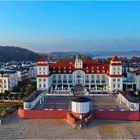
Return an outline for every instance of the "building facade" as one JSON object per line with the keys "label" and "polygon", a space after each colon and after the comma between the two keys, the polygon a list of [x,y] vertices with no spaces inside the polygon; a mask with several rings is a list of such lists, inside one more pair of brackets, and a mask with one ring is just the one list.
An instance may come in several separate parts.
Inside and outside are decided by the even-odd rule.
{"label": "building facade", "polygon": [[61,60],[57,61],[54,63],[49,63],[45,57],[40,57],[37,68],[37,90],[47,91],[51,92],[60,91],[70,91],[72,87],[75,87],[76,85],[80,85],[89,90],[90,91],[109,91],[111,92],[115,90],[122,90],[122,63],[120,59],[116,56],[112,59],[110,63],[106,64],[99,63],[94,60],[87,59],[83,59],[78,54],[75,60]]}
{"label": "building facade", "polygon": [[0,73],[0,93],[4,93],[6,91],[12,91],[13,88],[16,84],[17,86],[18,80],[17,73],[15,72],[3,72],[5,73]]}
{"label": "building facade", "polygon": [[136,84],[136,90],[139,91],[140,89],[140,69],[131,69],[128,73],[127,71],[127,76],[128,78],[133,80]]}

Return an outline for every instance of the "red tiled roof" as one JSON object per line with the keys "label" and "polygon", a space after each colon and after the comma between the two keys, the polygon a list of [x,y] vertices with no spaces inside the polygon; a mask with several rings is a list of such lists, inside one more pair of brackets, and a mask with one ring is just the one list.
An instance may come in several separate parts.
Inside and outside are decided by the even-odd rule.
{"label": "red tiled roof", "polygon": [[131,72],[137,74],[135,75],[140,75],[140,70],[135,70],[133,71],[129,71]]}
{"label": "red tiled roof", "polygon": [[116,56],[114,56],[111,61],[121,61],[120,58],[119,58]]}
{"label": "red tiled roof", "polygon": [[43,56],[42,55],[39,59],[39,62],[47,62],[47,59]]}

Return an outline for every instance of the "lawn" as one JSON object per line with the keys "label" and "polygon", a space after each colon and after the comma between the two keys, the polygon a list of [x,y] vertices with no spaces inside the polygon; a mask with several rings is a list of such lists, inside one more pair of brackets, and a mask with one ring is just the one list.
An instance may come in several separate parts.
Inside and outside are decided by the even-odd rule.
{"label": "lawn", "polygon": [[16,110],[16,108],[21,104],[19,103],[0,103],[0,117],[4,115],[2,115],[4,112],[5,115],[4,116],[10,113],[15,110]]}

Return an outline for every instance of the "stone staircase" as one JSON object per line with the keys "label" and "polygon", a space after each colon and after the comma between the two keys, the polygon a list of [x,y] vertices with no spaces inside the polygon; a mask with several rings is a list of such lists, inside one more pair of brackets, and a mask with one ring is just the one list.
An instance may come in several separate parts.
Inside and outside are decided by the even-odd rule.
{"label": "stone staircase", "polygon": [[76,129],[77,127],[82,128],[83,128],[88,124],[94,119],[94,115],[93,112],[90,112],[85,118],[81,119],[78,118],[73,115],[72,112],[68,112],[67,117],[67,119],[71,124],[75,125]]}

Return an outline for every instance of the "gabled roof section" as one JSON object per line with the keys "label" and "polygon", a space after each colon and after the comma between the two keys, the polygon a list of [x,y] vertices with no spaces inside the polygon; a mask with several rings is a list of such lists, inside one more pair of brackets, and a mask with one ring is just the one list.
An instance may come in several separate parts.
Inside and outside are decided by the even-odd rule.
{"label": "gabled roof section", "polygon": [[47,62],[47,59],[43,56],[42,55],[39,59],[39,62]]}
{"label": "gabled roof section", "polygon": [[114,56],[111,61],[121,61],[120,58],[119,58],[116,56]]}

